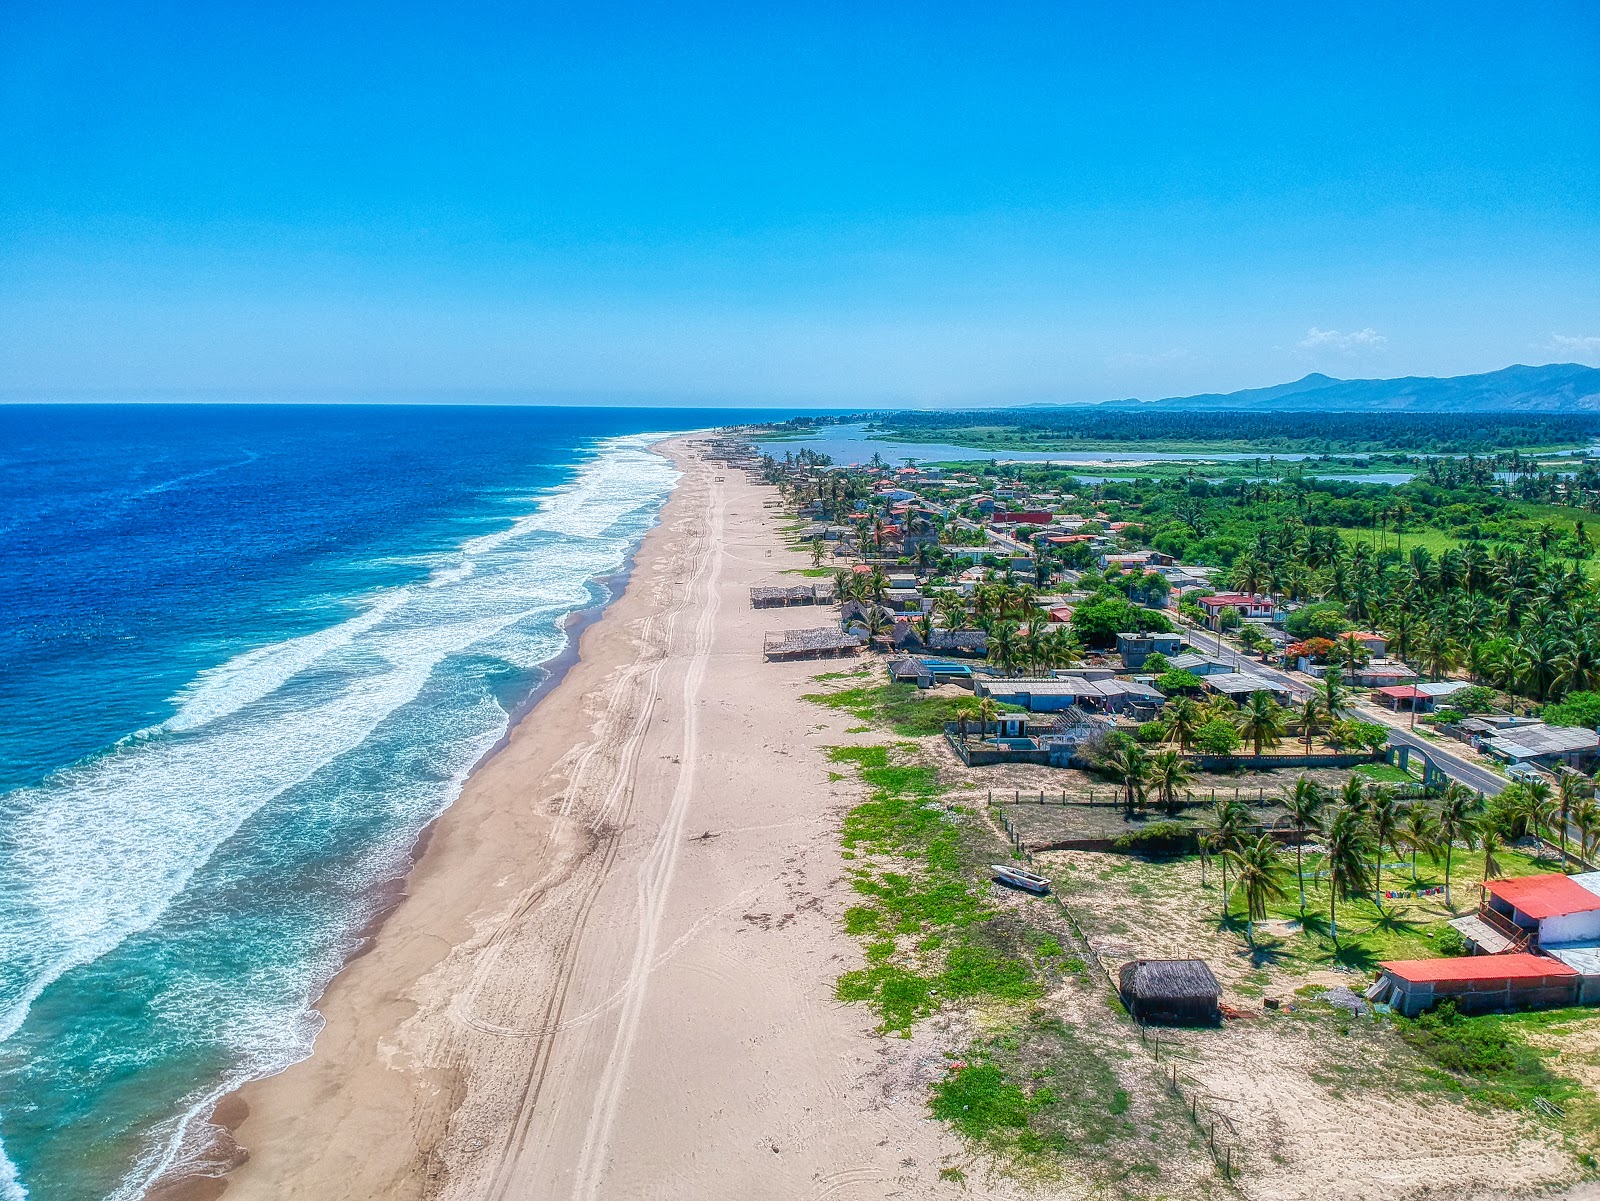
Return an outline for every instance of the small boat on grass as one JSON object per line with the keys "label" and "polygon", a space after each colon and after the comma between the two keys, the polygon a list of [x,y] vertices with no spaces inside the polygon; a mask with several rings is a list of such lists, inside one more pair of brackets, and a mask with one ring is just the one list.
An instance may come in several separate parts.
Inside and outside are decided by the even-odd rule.
{"label": "small boat on grass", "polygon": [[1039,895],[1048,895],[1051,889],[1050,881],[1045,877],[1024,868],[1009,865],[991,864],[990,867],[997,881],[1006,885]]}

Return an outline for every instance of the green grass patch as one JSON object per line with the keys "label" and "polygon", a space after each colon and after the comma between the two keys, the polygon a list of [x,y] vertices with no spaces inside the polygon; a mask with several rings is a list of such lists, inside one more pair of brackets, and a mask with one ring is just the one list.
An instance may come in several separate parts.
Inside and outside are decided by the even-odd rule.
{"label": "green grass patch", "polygon": [[1359,764],[1351,769],[1353,773],[1361,775],[1376,782],[1416,784],[1418,777],[1396,766],[1383,763]]}
{"label": "green grass patch", "polygon": [[1082,1026],[1068,1025],[1047,1011],[1033,1010],[1017,1027],[976,1043],[931,1090],[931,1111],[976,1149],[1025,1174],[1050,1178],[1064,1158],[1099,1187],[1094,1195],[1125,1195],[1120,1182],[1161,1180],[1174,1157],[1192,1158],[1198,1145],[1186,1108],[1163,1091],[1147,1097],[1137,1106],[1129,1084],[1121,1079],[1115,1066],[1128,1061],[1120,1054],[1091,1040]]}
{"label": "green grass patch", "polygon": [[1579,1140],[1584,1151],[1592,1154],[1600,1128],[1600,1106],[1588,1088],[1551,1068],[1558,1055],[1554,1046],[1539,1046],[1529,1041],[1528,1034],[1592,1017],[1592,1011],[1559,1010],[1540,1013],[1462,1017],[1449,1002],[1413,1020],[1394,1019],[1401,1038],[1420,1055],[1424,1089],[1453,1094],[1476,1106],[1521,1111],[1536,1119],[1559,1126]]}
{"label": "green grass patch", "polygon": [[[959,720],[958,708],[972,703],[969,699],[946,696],[932,696],[910,684],[892,683],[888,684],[866,684],[819,693],[804,694],[803,699],[822,706],[846,712],[863,721],[905,737],[924,737],[943,733],[944,723]],[[1018,711],[1015,706],[1000,706],[1004,711]]]}

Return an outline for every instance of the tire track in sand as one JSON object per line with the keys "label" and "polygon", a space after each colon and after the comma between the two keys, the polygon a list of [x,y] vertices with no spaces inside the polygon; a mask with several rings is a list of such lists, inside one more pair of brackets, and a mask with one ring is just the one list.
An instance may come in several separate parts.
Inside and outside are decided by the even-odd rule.
{"label": "tire track in sand", "polygon": [[711,520],[708,533],[710,564],[705,576],[706,600],[695,629],[694,655],[685,674],[683,689],[684,728],[678,780],[663,824],[638,876],[639,933],[625,987],[626,996],[610,1054],[602,1073],[575,1174],[573,1196],[576,1201],[590,1201],[597,1196],[617,1107],[636,1039],[667,900],[683,842],[682,833],[694,786],[698,756],[698,696],[710,656],[721,599],[723,498],[721,488],[713,481]]}
{"label": "tire track in sand", "polygon": [[[669,660],[677,619],[693,603],[693,585],[713,561],[715,536],[704,536],[685,590],[665,619],[665,642],[661,656],[645,673],[644,699],[626,738],[610,788],[598,807],[597,822],[608,818],[600,846],[577,868],[589,876],[577,911],[560,948],[555,984],[534,1028],[540,1030],[533,1063],[518,1096],[513,1121],[484,1193],[492,1201],[503,1201],[514,1187],[559,1033],[562,1028],[567,995],[583,940],[582,936],[595,900],[615,861],[623,829],[631,813],[638,754],[653,717],[660,676]],[[720,530],[723,505],[722,490],[713,483],[707,496],[707,531]],[[605,740],[599,738],[575,765],[574,782],[588,778]],[[540,889],[517,906],[512,921],[534,909],[548,889]],[[570,814],[578,788],[570,788],[561,812]],[[697,624],[696,647],[698,653],[706,622]],[[473,1016],[466,1023],[482,1030],[487,1024]],[[703,660],[697,655],[701,670],[695,674],[696,685],[703,672]],[[719,597],[715,582],[710,589],[713,602]],[[720,578],[720,556],[715,561],[714,574]],[[690,760],[680,755],[685,771],[690,770]],[[691,703],[688,722],[694,718]]]}

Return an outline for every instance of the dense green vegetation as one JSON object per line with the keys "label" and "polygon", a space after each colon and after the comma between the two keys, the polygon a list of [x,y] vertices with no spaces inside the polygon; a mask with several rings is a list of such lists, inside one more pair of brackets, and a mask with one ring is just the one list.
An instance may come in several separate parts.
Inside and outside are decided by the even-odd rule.
{"label": "dense green vegetation", "polygon": [[956,412],[898,412],[872,416],[881,431],[906,441],[948,442],[994,449],[1061,450],[1109,449],[1196,450],[1325,454],[1405,450],[1428,453],[1473,453],[1589,445],[1600,435],[1600,415],[1589,413],[1426,413],[1292,412],[1139,408],[1102,405],[1045,409]]}
{"label": "dense green vegetation", "polygon": [[[1123,535],[1186,561],[1229,567],[1216,583],[1315,604],[1295,616],[1293,634],[1332,639],[1355,626],[1388,634],[1391,652],[1435,678],[1465,668],[1474,679],[1541,702],[1600,687],[1600,594],[1588,571],[1594,548],[1582,510],[1533,505],[1483,483],[1481,465],[1463,462],[1440,471],[1440,482],[1422,481],[1396,488],[1307,480],[1217,487],[1202,481],[1106,485],[1099,496],[1107,511],[1133,524]],[[1585,476],[1557,483],[1565,498],[1592,504]],[[1449,533],[1452,540],[1436,553],[1418,537],[1418,530]],[[1551,477],[1535,474],[1527,491],[1545,491]]]}

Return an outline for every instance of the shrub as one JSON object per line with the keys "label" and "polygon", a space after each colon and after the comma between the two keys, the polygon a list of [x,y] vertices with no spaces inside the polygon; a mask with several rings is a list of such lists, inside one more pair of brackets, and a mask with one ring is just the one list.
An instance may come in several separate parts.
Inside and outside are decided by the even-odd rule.
{"label": "shrub", "polygon": [[1342,605],[1334,601],[1323,601],[1307,605],[1286,616],[1284,624],[1286,630],[1291,636],[1302,640],[1310,638],[1333,639],[1350,628]]}
{"label": "shrub", "polygon": [[1559,703],[1545,706],[1541,715],[1550,725],[1600,728],[1600,692],[1572,692]]}
{"label": "shrub", "polygon": [[1166,723],[1156,720],[1142,723],[1137,728],[1136,737],[1139,742],[1147,745],[1161,743],[1166,737]]}
{"label": "shrub", "polygon": [[1389,733],[1387,727],[1380,724],[1355,720],[1342,720],[1334,724],[1330,732],[1331,740],[1340,746],[1373,752],[1379,751],[1388,744]]}
{"label": "shrub", "polygon": [[1442,956],[1451,957],[1464,956],[1467,952],[1466,942],[1463,935],[1456,929],[1448,925],[1440,929],[1433,940],[1433,946]]}
{"label": "shrub", "polygon": [[1198,691],[1202,686],[1202,679],[1194,673],[1186,670],[1169,670],[1161,675],[1156,682],[1157,689],[1166,695]]}
{"label": "shrub", "polygon": [[1153,857],[1171,857],[1195,852],[1198,848],[1195,832],[1191,828],[1175,822],[1156,822],[1137,830],[1121,835],[1112,842],[1112,849],[1118,852],[1143,855]]}
{"label": "shrub", "polygon": [[1215,718],[1205,724],[1195,733],[1194,740],[1195,746],[1204,753],[1216,755],[1229,755],[1235,753],[1243,741],[1238,731],[1232,723],[1222,718]]}
{"label": "shrub", "polygon": [[1158,675],[1162,674],[1170,670],[1170,663],[1166,656],[1160,652],[1153,652],[1145,658],[1141,671]]}

